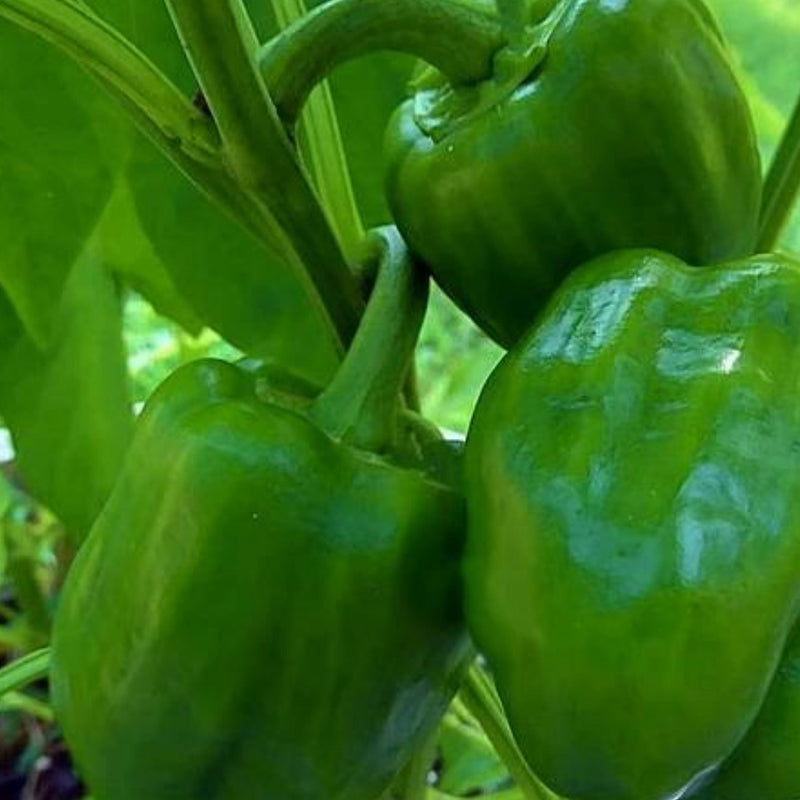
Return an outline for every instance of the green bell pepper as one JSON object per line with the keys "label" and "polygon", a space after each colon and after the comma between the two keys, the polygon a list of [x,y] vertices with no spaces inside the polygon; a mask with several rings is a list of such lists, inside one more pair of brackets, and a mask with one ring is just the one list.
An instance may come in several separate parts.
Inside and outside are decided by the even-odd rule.
{"label": "green bell pepper", "polygon": [[766,699],[753,726],[745,738],[708,786],[696,796],[697,800],[796,800],[800,795],[800,629],[796,625]]}
{"label": "green bell pepper", "polygon": [[308,400],[305,385],[272,375],[209,359],[179,368],[148,401],[117,487],[68,575],[54,630],[52,686],[56,714],[91,789],[102,800],[237,800],[256,796],[284,800],[374,800],[435,726],[455,689],[469,646],[461,615],[459,562],[465,524],[462,498],[427,470],[423,444],[409,434],[398,397],[425,307],[427,280],[411,267],[398,236],[384,231],[379,243],[384,259],[363,323],[335,380],[317,399]]}
{"label": "green bell pepper", "polygon": [[466,445],[466,486],[469,526],[465,565],[467,620],[478,647],[488,657],[517,742],[535,772],[557,793],[573,800],[664,800],[677,796],[728,757],[753,723],[769,687],[797,613],[800,596],[800,263],[774,255],[699,270],[656,251],[626,251],[600,258],[573,272],[527,335],[500,363],[480,398]]}
{"label": "green bell pepper", "polygon": [[512,346],[569,271],[590,258],[621,248],[650,247],[673,253],[695,264],[710,264],[753,253],[760,200],[760,167],[753,125],[728,52],[709,13],[700,0],[561,0],[542,23],[529,29],[527,52],[500,51],[491,77],[476,84],[454,86],[437,72],[418,81],[414,97],[399,108],[387,130],[387,196],[396,222],[411,247],[426,261],[438,283],[470,317],[501,345]]}

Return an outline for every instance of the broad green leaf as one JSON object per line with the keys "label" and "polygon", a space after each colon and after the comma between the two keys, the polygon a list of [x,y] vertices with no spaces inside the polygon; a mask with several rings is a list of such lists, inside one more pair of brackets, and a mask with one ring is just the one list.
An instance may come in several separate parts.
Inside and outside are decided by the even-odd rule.
{"label": "broad green leaf", "polygon": [[89,6],[139,48],[174,82],[186,92],[193,92],[195,87],[191,71],[169,16],[166,4],[163,0],[152,0],[145,2],[138,0],[87,0]]}
{"label": "broad green leaf", "polygon": [[[121,274],[159,309],[195,334],[202,324],[179,292],[143,235],[124,181],[124,169],[137,134],[112,100],[82,70],[53,48],[7,21],[0,21],[0,93],[3,97],[3,110],[0,114],[0,274],[0,283],[30,335],[41,346],[48,344],[61,295],[71,267],[90,235],[94,235],[108,267]],[[118,12],[129,3],[113,0]],[[176,60],[185,61],[176,45]]]}
{"label": "broad green leaf", "polygon": [[[211,203],[141,135],[132,136],[131,154],[125,172],[139,222],[150,242],[152,254],[168,273],[170,280],[201,320],[245,353],[284,363],[315,380],[327,380],[338,360],[325,332],[324,324],[304,282],[299,281],[296,271],[281,256],[269,251]],[[132,0],[96,0],[93,7],[113,22],[189,94],[196,92],[196,85],[163,2],[146,8]],[[185,326],[186,320],[167,310],[153,289],[152,271],[149,286],[133,282],[148,299]],[[270,23],[266,17],[268,2],[251,4],[259,28],[264,31]]]}
{"label": "broad green leaf", "polygon": [[15,320],[8,299],[0,295],[0,411],[14,438],[19,468],[29,491],[58,515],[77,542],[85,535],[110,492],[129,440],[132,424],[121,335],[121,310],[116,283],[103,269],[89,247],[72,267],[54,323],[55,333],[52,345],[41,351]]}
{"label": "broad green leaf", "polygon": [[[139,0],[88,0],[88,5],[139,47],[173,82],[190,95],[196,91],[197,85],[170,18],[166,3],[161,0],[146,3]],[[245,0],[260,36],[266,36],[275,26],[274,16],[271,12],[269,0]]]}
{"label": "broad green leaf", "polygon": [[[17,178],[13,192],[25,214],[12,218],[15,236],[27,242],[41,233],[51,260],[35,258],[31,247],[18,247],[4,259],[0,243],[0,283],[39,344],[44,344],[71,264],[90,230],[108,231],[103,257],[107,269],[119,272],[163,312],[195,333],[199,319],[247,353],[287,363],[316,380],[328,378],[337,360],[323,332],[319,311],[296,272],[273,253],[269,253],[207,201],[123,117],[95,85],[61,55],[6,23],[5,36],[18,46],[12,60],[10,47],[2,55],[18,64],[40,63],[52,82],[20,80],[19,69],[6,68],[5,75],[13,75],[17,90],[5,107],[8,116],[27,123],[17,128],[11,145],[0,151],[0,170],[15,176],[26,163],[31,174]],[[343,118],[348,129],[346,144],[360,200],[370,224],[387,219],[382,199],[380,157],[382,131],[389,112],[401,95],[408,67],[379,74],[368,60],[337,77],[344,105],[353,97],[360,99]],[[196,86],[163,3],[143,4],[128,0],[95,0],[93,7],[128,36],[190,95]],[[69,143],[69,164],[56,163],[49,171],[33,159],[44,141],[63,162],[67,149],[57,143]],[[262,36],[275,29],[268,2],[251,4]],[[50,86],[62,73],[69,78],[68,90],[51,99]],[[55,192],[49,184],[61,179],[79,189],[78,200],[62,188]],[[94,133],[110,130],[107,140],[84,135],[81,148],[71,146],[85,132]],[[91,192],[87,182],[96,172],[102,179],[101,191]],[[41,133],[26,152],[25,130]],[[127,179],[134,202],[132,208],[119,181]],[[41,264],[53,264],[52,273],[42,274]],[[52,198],[51,206],[42,207],[42,198]],[[73,170],[83,181],[69,180]],[[39,93],[26,91],[33,84]]]}
{"label": "broad green leaf", "polygon": [[[37,344],[46,346],[70,267],[90,234],[107,270],[121,274],[157,307],[194,333],[205,323],[246,352],[293,364],[315,379],[326,379],[337,361],[323,331],[319,310],[293,269],[260,246],[205,199],[139,132],[98,86],[63,55],[5,21],[0,28],[0,92],[5,100],[0,122],[0,254],[0,287]],[[190,94],[195,92],[195,83],[163,3],[144,4],[130,0],[96,0],[94,8],[142,46],[143,50]],[[132,178],[127,190],[119,184]]]}
{"label": "broad green leaf", "polygon": [[123,172],[118,178],[112,194],[101,218],[94,236],[97,254],[105,265],[119,275],[133,288],[146,298],[159,313],[175,321],[191,334],[198,335],[204,324],[176,286],[170,273],[159,258],[142,228],[129,185]]}
{"label": "broad green leaf", "polygon": [[111,193],[113,164],[120,154],[119,129],[104,108],[95,106],[96,91],[81,70],[37,38],[6,21],[0,21],[0,176],[0,289],[4,290],[30,335],[40,344],[46,344],[53,333],[53,321],[69,271]]}
{"label": "broad green leaf", "polygon": [[155,152],[148,142],[140,140],[129,167],[128,178],[142,224],[157,254],[182,292],[206,323],[247,354],[288,364],[310,379],[325,380],[332,374],[337,358],[316,309],[288,263],[269,251],[214,206]]}

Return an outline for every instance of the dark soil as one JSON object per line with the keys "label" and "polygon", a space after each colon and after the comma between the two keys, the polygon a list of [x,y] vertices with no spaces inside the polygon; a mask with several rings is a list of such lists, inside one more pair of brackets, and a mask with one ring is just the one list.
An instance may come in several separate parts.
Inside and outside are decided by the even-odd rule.
{"label": "dark soil", "polygon": [[73,770],[70,756],[54,727],[35,722],[14,713],[2,713],[0,717],[0,800],[81,800],[85,795],[84,788]]}

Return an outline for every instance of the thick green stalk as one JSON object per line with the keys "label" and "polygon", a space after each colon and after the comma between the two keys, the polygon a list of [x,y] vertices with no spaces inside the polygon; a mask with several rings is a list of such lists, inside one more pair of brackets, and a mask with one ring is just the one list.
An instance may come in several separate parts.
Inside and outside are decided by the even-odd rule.
{"label": "thick green stalk", "polygon": [[506,44],[499,19],[451,0],[331,0],[314,9],[264,46],[259,54],[259,65],[281,119],[290,127],[294,124],[311,90],[337,66],[345,61],[379,50],[392,50],[412,54],[439,68],[453,84],[473,84],[491,76],[494,55]]}
{"label": "thick green stalk", "polygon": [[800,99],[798,99],[788,126],[769,171],[765,184],[759,235],[757,248],[759,252],[768,252],[774,249],[794,207],[800,187]]}
{"label": "thick green stalk", "polygon": [[371,258],[379,261],[377,278],[364,315],[351,347],[333,381],[312,405],[311,414],[316,423],[333,437],[363,449],[378,453],[391,451],[396,444],[401,403],[400,395],[410,364],[427,305],[428,279],[424,272],[416,267],[398,231],[393,226],[372,231],[367,243],[371,248]]}
{"label": "thick green stalk", "polygon": [[[348,259],[354,257],[364,238],[364,228],[357,206],[331,90],[326,80],[322,81],[308,99],[301,123],[302,138],[316,187],[343,249]],[[272,4],[279,26],[284,29],[308,13],[304,0],[272,0]]]}
{"label": "thick green stalk", "polygon": [[558,800],[555,796],[540,782],[530,770],[517,746],[507,722],[500,702],[490,682],[478,664],[472,664],[459,693],[459,697],[467,709],[475,718],[481,726],[526,800]]}
{"label": "thick green stalk", "polygon": [[257,70],[255,59],[256,39],[241,0],[166,0],[186,52],[221,135],[225,156],[233,174],[242,188],[270,213],[284,230],[301,259],[342,343],[347,345],[355,332],[362,306],[355,279],[349,270],[326,217],[304,173]]}

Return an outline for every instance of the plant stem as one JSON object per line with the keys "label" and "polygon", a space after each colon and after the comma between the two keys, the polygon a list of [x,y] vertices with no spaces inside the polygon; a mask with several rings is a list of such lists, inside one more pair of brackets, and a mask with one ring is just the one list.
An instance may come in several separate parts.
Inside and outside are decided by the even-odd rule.
{"label": "plant stem", "polygon": [[[316,187],[347,258],[354,258],[364,238],[364,228],[357,206],[331,90],[326,80],[322,81],[308,99],[301,126],[307,153]],[[284,29],[307,14],[307,8],[304,0],[272,0],[272,4],[279,26]]]}
{"label": "plant stem", "polygon": [[400,235],[393,226],[372,231],[367,243],[371,250],[370,257],[379,259],[377,279],[362,320],[351,347],[334,379],[312,405],[310,413],[315,422],[332,437],[376,453],[391,451],[396,444],[400,406],[400,393],[407,374],[427,305],[428,279],[424,272],[416,267]]}
{"label": "plant stem", "polygon": [[324,213],[301,167],[258,72],[255,60],[256,38],[241,0],[166,0],[176,27],[221,135],[226,159],[234,176],[243,189],[270,213],[284,230],[303,263],[342,343],[348,345],[354,333],[363,307],[355,280],[348,268]]}
{"label": "plant stem", "polygon": [[470,713],[476,718],[526,800],[555,800],[555,796],[538,780],[527,765],[512,735],[499,700],[488,678],[477,664],[473,663],[469,670],[459,693],[460,698]]}
{"label": "plant stem", "polygon": [[178,150],[188,157],[211,168],[221,166],[219,137],[213,122],[206,117],[132,44],[83,4],[70,0],[0,0],[0,15],[54,44],[112,88],[143,116],[173,150]]}
{"label": "plant stem", "polygon": [[0,696],[12,691],[16,691],[33,682],[47,676],[50,666],[51,653],[49,648],[44,648],[28,654],[0,669]]}
{"label": "plant stem", "polygon": [[279,115],[289,127],[293,126],[311,90],[337,66],[345,61],[379,50],[394,50],[415,55],[440,69],[454,85],[473,84],[491,76],[494,56],[505,43],[500,20],[452,0],[331,0],[314,9],[264,46],[259,55],[261,71]]}
{"label": "plant stem", "polygon": [[800,185],[800,98],[799,98],[778,150],[770,168],[765,184],[757,251],[766,252],[774,249],[794,207]]}

